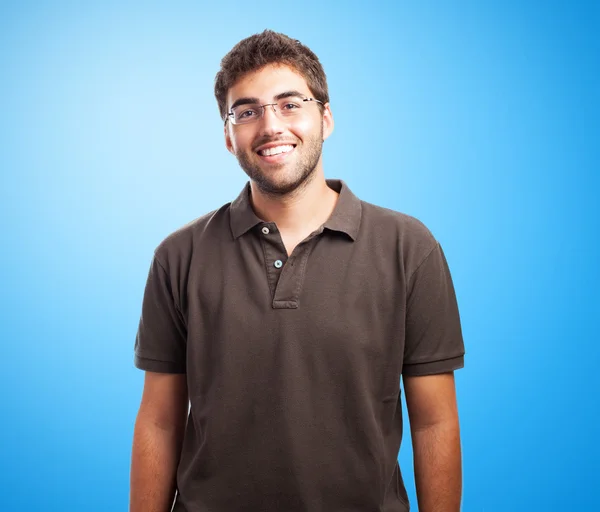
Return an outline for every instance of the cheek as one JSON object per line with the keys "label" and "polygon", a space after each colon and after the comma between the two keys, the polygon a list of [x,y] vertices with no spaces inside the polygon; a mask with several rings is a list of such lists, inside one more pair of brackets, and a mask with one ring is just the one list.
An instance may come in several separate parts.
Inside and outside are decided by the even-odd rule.
{"label": "cheek", "polygon": [[231,144],[235,152],[242,151],[251,151],[252,143],[254,139],[251,133],[237,132],[239,133],[232,134],[230,137]]}
{"label": "cheek", "polygon": [[319,133],[321,127],[320,125],[321,121],[320,116],[318,119],[306,118],[301,119],[294,122],[290,127],[290,131],[297,137],[304,140],[313,137]]}

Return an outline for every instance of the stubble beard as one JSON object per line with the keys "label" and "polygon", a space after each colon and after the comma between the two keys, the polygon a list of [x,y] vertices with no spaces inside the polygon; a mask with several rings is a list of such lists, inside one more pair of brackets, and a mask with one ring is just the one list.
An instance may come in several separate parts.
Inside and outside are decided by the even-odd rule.
{"label": "stubble beard", "polygon": [[[309,184],[314,177],[317,166],[322,154],[323,136],[322,128],[320,132],[317,136],[305,140],[302,149],[302,154],[292,169],[287,172],[287,179],[280,182],[271,179],[267,172],[263,171],[258,163],[252,160],[246,152],[241,151],[235,152],[240,166],[261,192],[267,196],[274,198],[288,197],[296,194]],[[294,151],[298,151],[297,145]],[[257,156],[254,152],[252,156]]]}

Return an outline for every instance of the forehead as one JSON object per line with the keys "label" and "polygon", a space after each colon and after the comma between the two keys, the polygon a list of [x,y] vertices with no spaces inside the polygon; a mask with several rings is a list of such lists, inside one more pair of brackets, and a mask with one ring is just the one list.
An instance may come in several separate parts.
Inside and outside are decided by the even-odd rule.
{"label": "forehead", "polygon": [[292,68],[286,65],[275,65],[271,64],[264,67],[259,70],[246,74],[229,89],[227,96],[227,104],[231,105],[236,99],[244,97],[252,97],[257,98],[262,101],[271,101],[276,95],[289,90],[296,90],[307,95],[311,94],[310,90],[306,81],[299,73]]}

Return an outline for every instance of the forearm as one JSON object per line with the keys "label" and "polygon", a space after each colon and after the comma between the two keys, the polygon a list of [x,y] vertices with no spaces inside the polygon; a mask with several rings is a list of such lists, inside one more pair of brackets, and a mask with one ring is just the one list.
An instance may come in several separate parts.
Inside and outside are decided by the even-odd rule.
{"label": "forearm", "polygon": [[412,433],[416,489],[420,512],[460,512],[462,485],[462,472],[460,438],[458,421],[449,421],[444,423],[435,424],[421,429],[415,429]]}
{"label": "forearm", "polygon": [[138,416],[135,427],[132,454],[130,482],[130,512],[170,512],[175,494],[176,482],[176,473],[179,460],[183,435],[183,427],[166,428],[158,426],[151,421]]}

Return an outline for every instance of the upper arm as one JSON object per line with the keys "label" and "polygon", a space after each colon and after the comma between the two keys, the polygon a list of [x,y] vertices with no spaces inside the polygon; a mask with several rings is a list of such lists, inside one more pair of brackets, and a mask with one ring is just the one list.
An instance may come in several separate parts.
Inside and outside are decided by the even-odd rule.
{"label": "upper arm", "polygon": [[135,342],[135,353],[134,362],[137,367],[148,372],[186,374],[186,352],[187,328],[186,321],[178,303],[177,281],[176,272],[167,271],[155,253],[150,267],[144,293],[141,316]]}
{"label": "upper arm", "polygon": [[458,421],[454,374],[450,372],[440,374],[421,376],[403,376],[404,387],[411,430],[423,429],[437,424]]}
{"label": "upper arm", "polygon": [[144,385],[139,414],[144,419],[150,421],[159,428],[167,429],[181,427],[187,419],[188,407],[188,394],[186,378],[186,374],[172,374],[147,371],[145,374]]}
{"label": "upper arm", "polygon": [[404,357],[402,374],[406,376],[414,376],[435,375],[453,371],[463,366],[465,353],[457,301],[452,280],[445,256],[440,245],[436,243],[434,247],[410,277],[407,292]]}
{"label": "upper arm", "polygon": [[137,421],[163,429],[182,428],[185,424],[188,411],[188,396],[186,372],[186,348],[187,328],[185,319],[178,304],[177,273],[170,270],[162,264],[155,251],[149,271],[143,298],[142,311],[135,343],[135,365],[145,371],[144,387]]}

